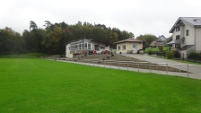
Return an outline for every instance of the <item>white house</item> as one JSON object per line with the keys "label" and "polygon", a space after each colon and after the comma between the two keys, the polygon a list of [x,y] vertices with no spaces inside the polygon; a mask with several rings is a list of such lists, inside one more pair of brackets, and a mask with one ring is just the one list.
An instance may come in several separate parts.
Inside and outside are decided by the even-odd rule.
{"label": "white house", "polygon": [[66,57],[71,58],[74,56],[72,55],[79,54],[86,54],[84,53],[88,54],[90,53],[93,54],[91,53],[96,54],[100,54],[106,51],[111,51],[110,45],[108,43],[97,41],[90,39],[81,39],[79,40],[78,40],[71,42],[66,45]]}
{"label": "white house", "polygon": [[172,33],[173,37],[173,40],[171,42],[167,43],[172,46],[172,49],[175,49],[179,51],[180,53],[181,58],[187,58],[188,55],[191,50],[194,50],[198,52],[201,52],[201,17],[179,17],[178,19],[170,30],[169,32]]}

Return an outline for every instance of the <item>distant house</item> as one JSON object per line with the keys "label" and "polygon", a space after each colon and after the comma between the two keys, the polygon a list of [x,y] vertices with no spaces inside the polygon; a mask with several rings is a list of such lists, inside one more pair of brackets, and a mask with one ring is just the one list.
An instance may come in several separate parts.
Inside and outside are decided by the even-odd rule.
{"label": "distant house", "polygon": [[90,39],[82,39],[74,41],[73,41],[67,44],[66,47],[66,57],[71,58],[75,56],[73,55],[82,54],[99,54],[104,53],[110,51],[111,51],[110,44],[109,44],[105,42],[97,41]]}
{"label": "distant house", "polygon": [[166,45],[166,41],[167,39],[162,35],[158,37],[156,41],[153,41],[150,45],[150,47],[162,47]]}
{"label": "distant house", "polygon": [[116,52],[121,54],[122,53],[136,53],[143,48],[143,41],[141,40],[137,40],[133,38],[129,38],[124,40],[123,40],[116,42],[115,42],[117,50],[116,51]]}
{"label": "distant house", "polygon": [[157,41],[152,41],[152,44],[151,42],[150,47],[156,47]]}
{"label": "distant house", "polygon": [[181,58],[187,58],[188,55],[191,50],[194,50],[198,52],[201,52],[201,17],[179,17],[178,19],[170,30],[169,32],[172,33],[173,37],[173,40],[171,42],[167,43],[172,46],[172,49],[177,50],[181,53],[180,54]]}

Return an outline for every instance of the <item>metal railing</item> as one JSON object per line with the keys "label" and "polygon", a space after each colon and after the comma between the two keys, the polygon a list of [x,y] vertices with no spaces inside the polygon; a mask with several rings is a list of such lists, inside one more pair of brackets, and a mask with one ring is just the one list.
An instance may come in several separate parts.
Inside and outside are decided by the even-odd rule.
{"label": "metal railing", "polygon": [[187,77],[198,79],[201,79],[201,67],[200,65],[196,65],[186,64],[187,65],[181,64],[177,64],[159,63],[153,63],[142,61],[128,61],[110,60],[91,59],[72,59],[61,58],[57,59],[53,59],[53,60],[57,60],[59,61],[75,63],[84,65],[93,66],[97,66],[107,68],[111,68],[115,69],[132,71],[150,73],[154,73],[167,75],[171,75]]}

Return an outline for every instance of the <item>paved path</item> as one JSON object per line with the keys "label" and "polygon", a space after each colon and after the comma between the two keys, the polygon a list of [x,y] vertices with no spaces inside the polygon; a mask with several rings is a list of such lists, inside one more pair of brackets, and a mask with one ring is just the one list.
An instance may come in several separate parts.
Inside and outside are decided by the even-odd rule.
{"label": "paved path", "polygon": [[[182,70],[190,72],[187,76],[191,77],[192,78],[201,79],[201,65],[191,64],[184,63],[171,60],[160,58],[152,56],[147,55],[131,54],[121,54],[124,56],[136,58],[138,59],[147,61],[153,63],[160,65],[168,65],[168,66],[176,68]],[[178,74],[176,73],[175,73],[176,75]],[[184,76],[186,76],[185,74]]]}

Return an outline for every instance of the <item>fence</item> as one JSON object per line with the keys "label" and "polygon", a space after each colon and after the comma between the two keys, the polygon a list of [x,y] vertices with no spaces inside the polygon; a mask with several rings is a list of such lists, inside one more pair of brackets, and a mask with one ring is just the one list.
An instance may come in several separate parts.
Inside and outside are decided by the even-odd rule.
{"label": "fence", "polygon": [[153,64],[155,63],[136,61],[126,61],[108,60],[90,59],[79,60],[75,59],[68,59],[64,58],[62,59],[58,58],[60,59],[53,59],[58,61],[75,63],[84,65],[93,66],[97,66],[101,67],[117,69],[124,70],[140,72],[150,73],[154,73],[168,75],[173,75],[187,77],[198,79],[201,79],[201,67],[200,65],[186,64],[187,65],[181,64],[175,64],[161,63]]}

